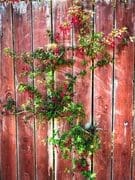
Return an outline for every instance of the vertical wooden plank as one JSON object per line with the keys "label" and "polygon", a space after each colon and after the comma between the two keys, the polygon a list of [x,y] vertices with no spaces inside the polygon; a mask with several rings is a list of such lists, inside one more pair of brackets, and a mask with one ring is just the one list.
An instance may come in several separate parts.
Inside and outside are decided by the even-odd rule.
{"label": "vertical wooden plank", "polygon": [[[133,93],[133,131],[132,129],[133,140],[132,149],[133,147],[132,152],[132,179],[134,180],[135,178],[135,42],[134,45],[134,79],[133,84],[134,82]],[[132,16],[133,28],[133,35],[135,38],[135,2],[133,2],[133,12]]]}
{"label": "vertical wooden plank", "polygon": [[[18,170],[19,168],[19,173],[18,171],[19,177],[17,177],[21,180],[27,179],[28,180],[32,179],[34,180],[35,179],[35,175],[34,168],[35,170],[34,159],[34,153],[35,155],[34,148],[34,130],[33,120],[29,120],[26,124],[24,121],[25,114],[19,114],[17,118],[17,131],[18,129],[17,139],[19,148],[18,152],[19,164]],[[30,4],[26,5],[25,2],[19,2],[21,3],[17,3],[14,7],[13,13],[14,31],[14,47],[16,52],[19,53],[27,52],[32,50],[32,39],[31,18],[31,8]],[[23,73],[25,68],[24,62],[20,59],[19,58],[16,62],[16,87],[18,87],[19,83],[32,83],[29,81],[31,80],[26,77],[21,76],[21,73]],[[17,102],[17,106],[19,106],[26,103],[30,98],[29,94],[27,92],[21,93],[19,93],[16,89],[17,95],[16,94]]]}
{"label": "vertical wooden plank", "polygon": [[[92,93],[92,74],[90,70],[91,63],[92,63],[90,58],[86,56],[84,52],[79,49],[78,46],[80,46],[78,40],[79,33],[77,32],[77,28],[74,32],[73,39],[73,43],[77,48],[78,49],[74,51],[74,55],[75,63],[73,68],[74,74],[75,75],[77,76],[77,81],[75,85],[75,101],[80,103],[83,104],[86,116],[86,122],[83,122],[85,126],[85,123],[91,123],[92,115],[91,111],[92,107],[92,97],[91,99]],[[88,11],[92,11],[92,4],[90,1],[86,0],[87,1],[82,2],[82,8],[86,9]],[[92,23],[93,25],[93,21],[91,16],[90,21],[90,27]],[[81,74],[83,71],[87,73],[85,75],[81,75]],[[86,63],[83,61],[86,61],[87,65],[83,65]]]}
{"label": "vertical wooden plank", "polygon": [[[105,67],[98,67],[95,69],[94,76],[94,118],[95,122],[98,126],[100,128],[99,132],[100,136],[101,144],[100,150],[97,152],[94,158],[94,169],[96,173],[96,179],[99,180],[107,180],[111,179],[111,139],[112,133],[111,135],[112,127],[112,65],[110,64],[108,65],[103,66]],[[113,8],[111,4],[105,1],[101,2],[101,1],[96,4],[95,9],[96,10],[95,21],[96,32],[102,32],[106,35],[111,32],[111,31],[113,27]]]}
{"label": "vertical wooden plank", "polygon": [[[2,142],[1,144],[2,140],[1,142],[2,132],[2,108],[3,110],[2,103],[2,97],[1,99],[2,95],[2,34],[0,34],[0,180],[2,178],[1,173],[2,169],[2,165],[1,156],[2,158],[1,154]],[[0,13],[0,28],[2,31],[2,13]]]}
{"label": "vertical wooden plank", "polygon": [[[66,21],[67,21],[67,11],[71,4],[71,0],[67,0],[63,1],[62,2],[58,0],[59,1],[54,1],[54,9],[53,13],[54,17],[54,38],[58,36],[59,33],[58,44],[59,45],[64,45],[64,47],[70,47],[72,46],[71,39],[71,31],[63,32],[60,28],[61,25]],[[55,171],[55,175],[56,179],[63,180],[63,179],[67,180],[72,179],[72,175],[71,174],[67,172],[67,170],[72,168],[72,165],[71,160],[67,160],[63,159],[62,155],[60,152],[56,152],[56,161],[55,166],[56,164]],[[56,75],[56,86],[64,85],[63,84],[66,78],[65,75],[67,73],[72,73],[72,68],[70,67],[61,67],[57,70]],[[63,133],[64,131],[68,130],[68,124],[65,119],[61,120],[57,122],[56,128],[61,132]],[[72,51],[68,51],[66,54],[66,58],[72,58]]]}
{"label": "vertical wooden plank", "polygon": [[[114,115],[115,115],[114,126],[114,143],[113,164],[113,179],[115,180],[119,180],[123,179],[124,180],[131,179],[131,145],[132,127],[133,119],[132,115],[133,103],[133,72],[134,64],[133,47],[133,43],[128,43],[127,46],[123,47],[119,52],[117,48],[116,50],[115,59],[115,79],[114,83],[115,87]],[[131,2],[129,2],[125,5],[119,2],[117,2],[116,11],[116,27],[119,28],[125,26],[127,27],[130,34],[133,32],[133,26],[132,17],[133,7]]]}
{"label": "vertical wooden plank", "polygon": [[[77,80],[75,86],[75,91],[76,93],[75,98],[74,100],[79,103],[83,105],[85,113],[86,116],[84,121],[82,123],[84,126],[85,127],[91,126],[92,125],[93,117],[93,96],[92,98],[93,92],[93,75],[91,70],[90,69],[90,68],[92,64],[92,59],[86,55],[83,51],[83,49],[77,48],[77,49],[74,54],[75,62],[73,69],[74,69],[74,75],[78,75]],[[86,30],[86,36],[88,33],[87,31],[91,31],[89,33],[92,33],[94,28],[94,12],[93,5],[92,1],[86,0],[81,2],[82,9],[87,12],[89,12],[89,18],[88,20],[90,29],[88,30],[83,27],[81,28],[84,28],[84,33]],[[75,46],[77,47],[81,46],[80,45],[78,41],[79,33],[77,29],[77,27],[75,31],[74,30],[75,42]],[[78,179],[83,180],[87,178],[81,175],[81,171],[79,169],[79,171],[75,173],[75,179]],[[93,157],[91,156],[90,155],[87,159],[87,161],[89,165],[89,170],[91,170],[93,165]],[[92,12],[93,15],[92,16],[90,12]],[[84,35],[85,38],[85,33]],[[83,38],[83,35],[81,35],[82,36]],[[84,72],[84,76],[83,74]]]}
{"label": "vertical wooden plank", "polygon": [[134,48],[134,81],[133,96],[133,112],[132,110],[133,116],[133,126],[132,133],[133,133],[132,136],[133,134],[132,141],[132,168],[131,166],[132,170],[132,179],[134,180],[135,178],[135,45]]}
{"label": "vertical wooden plank", "polygon": [[[81,122],[84,126],[84,127],[88,126],[92,124],[93,115],[92,114],[92,103],[93,105],[92,98],[92,72],[90,71],[90,67],[92,64],[92,60],[82,51],[78,48],[80,46],[78,39],[79,37],[79,33],[77,28],[75,28],[73,34],[73,40],[72,38],[73,43],[77,48],[74,52],[74,55],[75,63],[73,67],[73,72],[74,76],[77,76],[77,80],[75,85],[74,88],[75,94],[74,101],[83,105],[85,113],[86,116],[84,121],[82,122]],[[82,9],[86,10],[86,12],[92,11],[93,13],[93,5],[91,1],[87,0],[81,2]],[[78,180],[83,180],[87,178],[83,176],[82,175],[80,170],[77,170],[74,176],[75,180],[80,179]],[[92,161],[92,156],[90,156],[89,158],[88,156],[89,169],[91,170]],[[93,28],[93,17],[90,15],[89,14],[90,18],[89,20],[90,22],[89,26],[92,28]],[[87,72],[82,75],[81,76],[81,72],[83,74],[83,72]],[[90,33],[92,33],[92,29],[91,28]],[[86,33],[87,35],[87,31],[86,29]],[[86,61],[86,66],[85,64]],[[82,34],[81,36],[83,36]],[[85,29],[84,30],[85,32]]]}
{"label": "vertical wooden plank", "polygon": [[[36,119],[36,130],[35,134],[36,138],[36,161],[37,175],[37,179],[41,180],[48,179],[49,179],[49,175],[50,175],[48,171],[49,170],[48,153],[48,147],[47,142],[45,145],[43,142],[44,139],[47,139],[48,123],[43,120],[44,121],[40,123],[38,119]],[[48,15],[49,15],[47,11],[47,1],[46,4],[37,2],[33,2],[32,10],[33,18],[32,16],[33,22],[33,48],[34,50],[39,47],[43,47],[47,45],[49,40],[48,38],[47,29],[47,23]],[[46,95],[45,81],[42,79],[46,77],[44,77],[38,76],[35,80],[35,86],[40,90],[41,94]]]}
{"label": "vertical wooden plank", "polygon": [[[6,111],[3,115],[2,123],[2,127],[1,148],[1,162],[2,166],[1,173],[1,178],[4,180],[15,180],[16,178],[16,127],[15,116],[10,114],[6,114]],[[1,96],[3,104],[6,104],[8,98],[10,97],[15,98],[14,79],[14,69],[13,60],[5,55],[4,52],[4,48],[10,47],[12,50],[13,46],[12,27],[12,16],[11,5],[8,5],[5,10],[5,12],[3,16],[3,27],[2,46],[2,60],[1,64],[2,68],[2,78],[1,76],[2,82],[1,81],[2,88],[2,92]]]}
{"label": "vertical wooden plank", "polygon": [[[75,53],[75,58],[76,62],[74,66],[74,75],[76,75],[82,71],[82,70],[87,71],[87,74],[84,76],[82,76],[78,77],[74,88],[76,93],[74,101],[83,105],[86,117],[85,116],[85,121],[82,122],[82,123],[84,126],[91,125],[92,119],[91,107],[92,105],[92,75],[89,68],[91,65],[91,61],[89,65],[89,62],[85,68],[82,64],[82,62],[83,60],[88,61],[86,60],[90,61],[89,58],[81,54],[81,52],[77,51]],[[81,175],[81,171],[77,171],[74,176],[75,180],[79,179],[80,180],[84,180],[85,178]],[[89,157],[89,167],[91,170],[91,165],[90,161],[91,157]]]}

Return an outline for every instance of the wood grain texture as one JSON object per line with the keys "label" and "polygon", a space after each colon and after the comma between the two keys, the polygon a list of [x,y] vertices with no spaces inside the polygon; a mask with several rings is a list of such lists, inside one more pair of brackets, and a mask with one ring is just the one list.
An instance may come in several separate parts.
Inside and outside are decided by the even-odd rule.
{"label": "wood grain texture", "polygon": [[[17,116],[17,131],[18,129],[17,137],[18,145],[19,151],[18,149],[19,167],[18,166],[19,173],[19,177],[17,177],[21,180],[31,180],[35,179],[35,166],[34,153],[35,155],[34,148],[34,130],[33,119],[28,120],[27,124],[25,121],[25,114],[21,114]],[[27,52],[32,50],[32,39],[31,18],[31,8],[30,4],[29,4],[26,11],[22,14],[17,11],[15,8],[13,12],[14,32],[14,47],[16,52],[19,53]],[[16,62],[16,88],[18,87],[19,83],[32,83],[31,80],[26,77],[24,77],[21,75],[24,71],[27,65],[24,64],[23,60],[19,59]],[[26,103],[30,98],[29,94],[27,92],[21,93],[16,89],[17,104],[17,106],[19,106]]]}
{"label": "wood grain texture", "polygon": [[[40,119],[36,119],[36,129],[35,134],[36,142],[35,146],[36,150],[36,163],[37,179],[42,180],[43,180],[46,178],[47,180],[49,179],[49,175],[48,170],[49,170],[48,153],[48,145],[42,142],[47,138],[48,124],[45,119],[43,119],[40,124]],[[47,33],[47,17],[48,19],[47,10],[47,4],[43,5],[43,3],[39,3],[33,2],[32,10],[33,28],[33,48],[34,50],[39,47],[43,47],[47,45],[48,41],[49,41]],[[45,78],[44,76],[40,76],[39,74],[39,76],[35,78],[35,82],[34,83],[35,85],[39,90],[43,97],[46,95]],[[36,64],[35,67],[36,69]]]}
{"label": "wood grain texture", "polygon": [[[113,179],[116,180],[122,180],[120,179],[126,180],[131,179],[131,147],[132,127],[133,119],[132,115],[133,103],[133,75],[134,61],[133,48],[133,44],[129,43],[128,44],[128,45],[124,47],[118,53],[118,49],[116,49],[115,60],[115,77],[114,84],[115,90],[114,117],[114,143],[113,164]],[[132,14],[133,10],[132,5],[129,1],[129,4],[125,6],[123,5],[119,2],[117,2],[116,11],[116,27],[119,28],[125,26],[127,27],[129,32],[132,33],[133,29]]]}
{"label": "wood grain texture", "polygon": [[[17,167],[16,166],[16,157],[17,159],[16,152],[16,126],[15,117],[14,115],[6,114],[6,112],[5,112],[2,119],[1,138],[1,178],[4,180],[15,180],[16,178]],[[9,4],[5,9],[7,13],[3,15],[3,35],[1,40],[2,44],[2,61],[1,63],[2,67],[1,78],[2,92],[1,96],[3,104],[3,105],[6,104],[8,98],[10,97],[15,98],[14,93],[14,71],[13,60],[9,57],[4,54],[4,48],[10,47],[12,50],[13,46],[12,25],[12,16],[11,7]]]}
{"label": "wood grain texture", "polygon": [[[94,76],[94,118],[95,122],[98,126],[100,129],[99,131],[101,143],[101,147],[99,151],[96,154],[94,158],[94,169],[96,173],[96,179],[99,180],[109,180],[111,177],[111,149],[112,119],[112,64],[102,67],[98,67],[95,69]],[[102,32],[106,35],[112,31],[113,25],[113,9],[111,5],[104,2],[100,2],[96,4],[95,9],[96,12],[95,17],[95,26],[96,32]],[[111,54],[113,54],[113,49],[112,49],[107,51]]]}
{"label": "wood grain texture", "polygon": [[[2,104],[5,104],[8,97],[11,96],[17,100],[17,105],[24,103],[30,98],[27,92],[20,94],[17,89],[20,82],[26,83],[29,82],[38,86],[42,93],[47,93],[44,84],[40,83],[41,77],[36,78],[34,82],[28,78],[20,76],[24,72],[25,66],[22,60],[12,61],[12,59],[4,55],[4,48],[7,47],[13,48],[19,53],[26,51],[30,51],[38,47],[41,47],[49,43],[46,32],[47,29],[50,29],[50,12],[45,3],[40,6],[40,2],[33,2],[32,8],[29,2],[25,12],[25,5],[22,10],[13,9],[13,23],[12,20],[12,14],[11,5],[6,6],[3,16],[3,33],[0,39],[0,180],[52,180],[50,176],[52,165],[52,157],[50,151],[53,148],[49,145],[43,145],[42,141],[48,134],[52,134],[49,123],[39,124],[34,122],[35,118],[31,119],[25,124],[24,119],[25,114],[19,115],[16,118],[12,115],[6,114],[1,114],[2,108]],[[115,51],[114,75],[111,64],[104,67],[95,69],[94,76],[94,87],[92,87],[92,77],[90,72],[85,76],[78,79],[75,89],[77,91],[75,100],[83,103],[86,111],[86,120],[84,124],[94,119],[94,123],[97,123],[100,129],[101,147],[98,153],[94,156],[94,169],[97,174],[96,180],[135,180],[135,117],[132,113],[135,107],[133,109],[133,88],[135,89],[133,82],[135,66],[135,48],[133,43],[128,43],[128,45],[122,48],[119,53],[117,48]],[[59,26],[67,16],[67,10],[71,3],[71,0],[53,0],[54,5],[53,16],[54,34],[60,32],[61,39],[60,43],[69,46],[74,42],[77,35],[70,32],[66,37],[60,31]],[[112,29],[113,23],[113,9],[108,0],[98,1],[95,7],[95,31],[103,31],[106,35]],[[127,26],[130,33],[135,35],[135,1],[130,1],[126,4],[118,0],[116,4],[116,28]],[[82,180],[83,178],[77,172],[74,176],[65,172],[65,168],[71,168],[71,160],[67,161],[63,160],[60,152],[56,152],[55,163],[55,178],[58,180]],[[74,55],[76,62],[74,67],[61,67],[56,73],[56,85],[61,83],[65,80],[64,73],[73,71],[74,75],[80,72],[82,68],[81,61],[86,58],[80,52],[76,51]],[[60,132],[69,128],[64,120],[60,120],[56,125]],[[90,8],[91,1],[85,0],[82,2]],[[92,104],[92,88],[94,88],[94,101]],[[72,51],[67,53],[67,57],[72,57]],[[112,161],[111,160],[111,152],[113,152]],[[110,143],[113,136],[113,144]],[[92,111],[94,107],[94,118]],[[113,129],[113,135],[110,134]],[[87,65],[86,69],[90,68]],[[75,155],[73,154],[71,158]]]}
{"label": "wood grain texture", "polygon": [[[60,24],[61,26],[63,22],[67,20],[67,15],[68,7],[70,6],[71,2],[71,0],[67,0],[60,3],[60,1],[56,2],[55,1],[53,14],[54,18],[54,35],[57,35],[59,32],[60,38],[58,42],[59,43],[60,41],[60,44],[66,46],[66,47],[71,46],[71,31],[70,31],[66,34],[65,34],[61,31],[60,30]],[[61,152],[57,151],[59,152],[56,151],[56,179],[63,180],[63,179],[68,180],[72,179],[72,175],[66,172],[67,169],[72,169],[72,165],[71,160],[67,160],[63,159]],[[61,67],[57,70],[56,75],[56,86],[62,85],[66,79],[65,76],[66,73],[72,73],[72,67],[68,67],[64,66],[66,67]],[[66,119],[62,119],[58,120],[56,127],[59,131],[63,133],[64,131],[68,130],[68,125],[66,121]],[[66,53],[66,58],[72,58],[72,51]]]}
{"label": "wood grain texture", "polygon": [[[2,108],[3,110],[2,103],[2,36],[0,36],[0,179],[2,178],[1,174],[2,176],[1,170],[2,172],[2,163],[1,159],[2,155],[1,153],[2,143],[1,144],[2,140],[1,142],[2,138],[1,140],[2,134]],[[2,21],[2,14],[0,14],[0,17]]]}
{"label": "wood grain texture", "polygon": [[[133,131],[132,144],[133,142],[132,146],[133,150],[132,148],[132,179],[134,180],[135,178],[135,43],[134,46],[134,77],[133,86],[134,84],[133,93]],[[134,29],[133,30],[133,34],[135,37],[135,3],[133,3],[133,13],[132,20]]]}
{"label": "wood grain texture", "polygon": [[[73,74],[78,76],[77,79],[76,83],[74,87],[75,95],[75,99],[74,97],[75,102],[79,103],[83,105],[86,117],[85,118],[83,122],[81,122],[84,126],[89,124],[90,125],[91,125],[93,117],[92,112],[92,103],[93,105],[92,98],[92,85],[92,72],[90,69],[90,68],[92,64],[92,60],[82,52],[79,49],[75,51],[74,55],[75,63],[73,67]],[[82,2],[82,8],[86,10],[87,11],[93,11],[92,2],[88,0],[86,0]],[[77,28],[75,29],[73,36],[73,44],[78,47],[79,46],[79,42],[78,40],[79,36]],[[81,174],[80,172],[76,172],[75,175],[75,179],[83,180],[85,179]],[[93,24],[93,19],[91,16],[90,21],[90,28]],[[86,73],[83,77],[83,75],[78,75],[82,72],[80,71],[86,71]],[[91,162],[90,160],[93,158],[89,157],[88,156],[88,161]],[[84,60],[85,61],[88,63],[85,65],[83,65]],[[89,169],[91,169],[91,163],[89,163]]]}

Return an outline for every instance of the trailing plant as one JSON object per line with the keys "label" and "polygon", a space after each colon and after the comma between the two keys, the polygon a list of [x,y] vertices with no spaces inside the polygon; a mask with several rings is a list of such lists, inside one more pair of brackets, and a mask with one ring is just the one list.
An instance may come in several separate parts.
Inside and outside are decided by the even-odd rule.
{"label": "trailing plant", "polygon": [[95,174],[90,171],[90,166],[88,163],[88,158],[99,149],[100,140],[99,139],[97,130],[96,126],[90,126],[89,129],[84,128],[84,126],[80,123],[78,124],[74,124],[74,125],[70,127],[70,129],[61,134],[59,131],[54,131],[54,134],[52,138],[50,138],[50,142],[54,145],[56,149],[60,149],[65,160],[66,159],[70,159],[71,157],[71,153],[75,154],[74,155],[74,158],[72,158],[73,166],[72,170],[70,169],[71,170],[67,170],[72,173],[79,172],[84,176],[90,179],[94,178],[95,176]]}
{"label": "trailing plant", "polygon": [[[38,87],[33,86],[33,84],[20,82],[18,90],[21,93],[27,94],[27,101],[17,108],[14,99],[8,99],[6,104],[4,106],[5,110],[13,112],[17,114],[24,114],[27,120],[31,117],[35,117],[40,120],[41,116],[43,120],[51,121],[52,120],[66,121],[68,125],[68,130],[64,131],[54,130],[52,137],[49,138],[49,142],[52,143],[55,148],[62,153],[64,159],[70,159],[72,153],[74,158],[72,158],[73,168],[67,171],[71,173],[80,172],[85,177],[91,180],[95,178],[95,174],[91,170],[89,162],[91,155],[99,149],[100,143],[97,126],[90,124],[87,128],[85,125],[86,120],[85,109],[82,103],[74,100],[76,93],[74,89],[78,77],[87,75],[86,66],[91,70],[105,66],[112,62],[113,57],[110,52],[111,49],[115,47],[120,50],[125,46],[130,39],[128,31],[126,27],[122,27],[119,29],[113,29],[107,36],[101,32],[94,32],[90,23],[94,13],[83,8],[83,3],[80,1],[74,1],[73,5],[68,10],[68,17],[59,25],[59,32],[56,32],[53,36],[52,32],[48,31],[48,34],[51,39],[54,36],[53,42],[32,52],[25,52],[21,54],[17,54],[8,48],[5,49],[6,54],[11,56],[14,60],[18,61],[23,60],[23,64],[21,76],[23,76],[33,80],[35,78],[41,78],[40,82],[46,88],[46,92],[43,94]],[[65,74],[65,78],[61,83],[57,83],[54,75],[57,70],[62,67],[73,67],[77,59],[76,57],[68,58],[67,54],[72,51],[74,55],[76,51],[82,54],[82,68],[79,73],[75,74],[71,73]],[[60,44],[67,34],[74,30],[76,37],[76,45],[71,47],[67,47]]]}
{"label": "trailing plant", "polygon": [[13,111],[15,114],[16,108],[16,104],[15,100],[11,97],[8,97],[6,102],[3,106],[3,109],[2,114],[7,114],[5,115],[12,114]]}

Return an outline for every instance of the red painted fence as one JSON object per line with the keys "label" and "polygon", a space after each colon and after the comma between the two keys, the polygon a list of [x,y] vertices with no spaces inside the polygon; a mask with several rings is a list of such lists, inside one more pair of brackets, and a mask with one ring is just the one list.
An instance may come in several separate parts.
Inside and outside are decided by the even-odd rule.
{"label": "red painted fence", "polygon": [[[76,87],[77,93],[76,98],[81,100],[85,107],[87,118],[90,122],[93,119],[101,129],[100,133],[101,143],[101,148],[93,158],[93,163],[94,169],[97,175],[96,180],[135,180],[135,103],[135,89],[134,85],[135,77],[135,49],[133,43],[129,43],[119,54],[116,48],[112,52],[114,59],[114,63],[101,68],[95,69],[94,73],[90,72],[86,77],[78,80]],[[49,1],[41,2],[34,2],[26,4],[22,1],[19,6],[18,2],[15,6],[3,4],[0,5],[0,109],[5,102],[9,95],[16,99],[17,105],[21,104],[27,99],[26,95],[19,94],[17,90],[18,82],[26,82],[30,80],[20,76],[20,73],[23,72],[23,61],[14,61],[5,55],[3,51],[5,47],[11,48],[20,53],[26,51],[31,51],[38,47],[46,45],[49,41],[46,30],[50,28],[50,8]],[[25,123],[22,115],[15,116],[10,114],[6,116],[0,113],[0,180],[52,180],[52,146],[42,143],[44,138],[51,132],[51,127],[50,123],[38,124],[35,118]],[[94,25],[96,31],[102,31],[106,34],[110,32],[113,27],[118,28],[126,26],[131,34],[135,36],[135,1],[133,0],[120,2],[119,0],[115,2],[102,0],[97,2],[94,6]],[[67,15],[67,10],[71,3],[71,0],[53,0],[53,6],[54,28],[57,33],[59,31],[58,26]],[[55,161],[55,179],[62,180],[83,179],[78,174],[74,176],[65,173],[65,168],[70,166],[70,162],[64,161],[60,154],[56,154]],[[64,78],[63,74],[72,70],[70,68],[64,69],[61,68],[56,76],[59,83]],[[75,54],[77,61],[72,69],[76,72],[81,68],[80,61],[82,57],[78,54]],[[35,79],[35,84],[41,89],[42,93],[46,92],[46,88],[37,82],[41,79]],[[70,35],[60,43],[71,44],[73,40]],[[90,0],[83,1],[90,10],[93,6]],[[66,128],[66,124],[57,124],[57,127]]]}

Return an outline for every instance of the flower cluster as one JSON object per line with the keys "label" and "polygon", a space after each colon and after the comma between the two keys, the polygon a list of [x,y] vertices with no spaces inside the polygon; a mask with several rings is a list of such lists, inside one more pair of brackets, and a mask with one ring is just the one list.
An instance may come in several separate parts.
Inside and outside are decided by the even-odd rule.
{"label": "flower cluster", "polygon": [[82,15],[83,11],[80,6],[73,5],[73,6],[69,8],[68,13],[69,17],[71,21],[72,24],[73,22],[73,25],[77,26],[81,25],[82,21],[82,17],[84,17]]}
{"label": "flower cluster", "polygon": [[60,31],[62,31],[65,35],[69,33],[72,27],[74,26],[74,27],[77,32],[78,30],[80,34],[85,34],[90,32],[90,23],[89,25],[92,15],[93,17],[93,15],[92,11],[84,9],[82,7],[79,3],[79,5],[75,3],[75,4],[68,9],[68,15],[66,20],[65,18],[65,20],[60,26]]}
{"label": "flower cluster", "polygon": [[71,26],[69,22],[66,21],[64,22],[59,26],[61,32],[62,31],[64,35],[65,36],[70,32],[71,28]]}
{"label": "flower cluster", "polygon": [[110,33],[105,37],[104,38],[104,43],[108,46],[112,48],[113,48],[117,45],[122,43],[123,40],[125,40],[125,42],[128,35],[127,28],[125,27],[123,27],[119,29],[113,29],[111,33]]}

